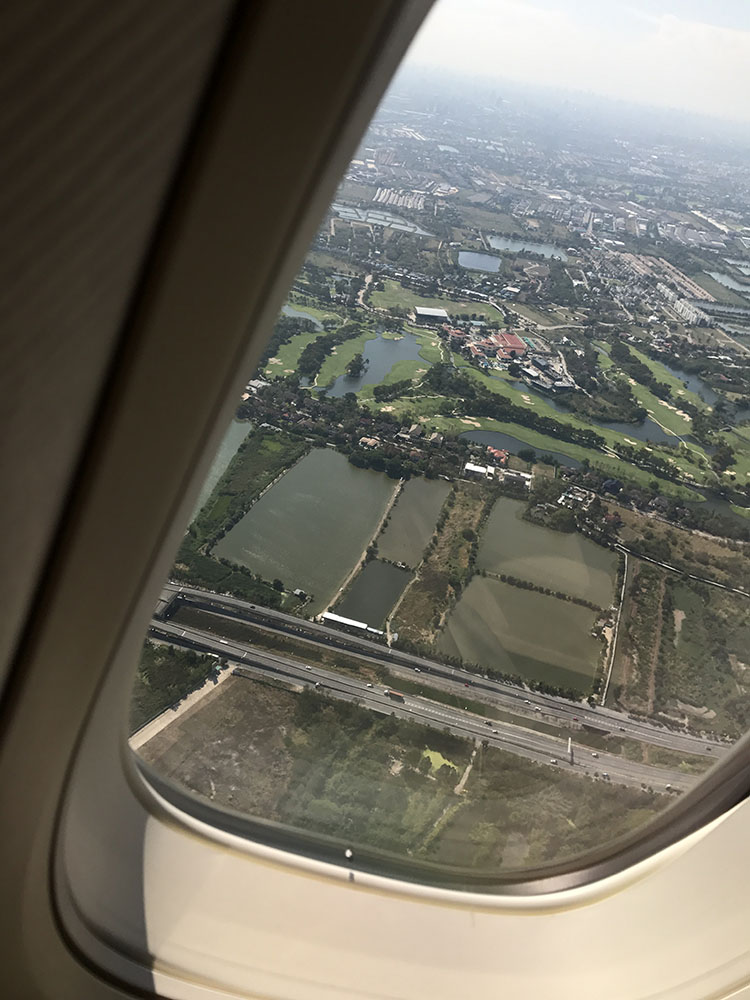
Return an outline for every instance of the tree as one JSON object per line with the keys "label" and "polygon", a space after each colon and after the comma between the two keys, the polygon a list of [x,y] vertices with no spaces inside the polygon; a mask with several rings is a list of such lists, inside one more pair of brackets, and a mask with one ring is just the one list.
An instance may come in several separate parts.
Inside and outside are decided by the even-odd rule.
{"label": "tree", "polygon": [[346,367],[346,373],[349,377],[356,378],[360,377],[367,367],[367,362],[361,353],[356,353]]}

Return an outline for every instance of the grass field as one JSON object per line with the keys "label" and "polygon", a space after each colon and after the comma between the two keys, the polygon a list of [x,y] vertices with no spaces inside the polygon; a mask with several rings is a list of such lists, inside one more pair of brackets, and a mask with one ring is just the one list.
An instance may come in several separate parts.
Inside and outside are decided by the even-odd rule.
{"label": "grass field", "polygon": [[449,316],[466,313],[481,316],[489,320],[502,322],[503,317],[499,311],[485,303],[469,301],[455,301],[445,298],[421,296],[409,289],[404,288],[397,282],[391,279],[386,279],[384,283],[384,291],[374,291],[371,296],[371,304],[377,308],[401,307],[408,309],[418,306],[429,308],[443,308],[448,312]]}
{"label": "grass field", "polygon": [[337,345],[331,354],[326,357],[315,381],[315,385],[322,388],[329,386],[340,376],[345,374],[346,368],[355,355],[363,351],[366,343],[376,336],[373,330],[367,329],[358,336]]}
{"label": "grass field", "polygon": [[[647,388],[639,383],[634,383],[631,387],[634,396],[654,420],[667,430],[678,436],[685,436],[690,434],[692,429],[692,422],[689,416],[681,411],[673,404],[663,401]],[[699,445],[692,446],[696,452],[705,455]]]}
{"label": "grass field", "polygon": [[394,615],[392,626],[403,638],[426,645],[431,645],[453,594],[468,575],[472,543],[466,535],[476,534],[491,497],[477,484],[457,483],[445,502],[437,523],[437,542],[428,551],[416,577],[404,596]]}
{"label": "grass field", "polygon": [[274,358],[269,359],[264,370],[266,376],[271,377],[290,374],[296,369],[301,353],[307,345],[322,335],[322,331],[315,330],[313,331],[296,335],[287,343],[282,345]]}
{"label": "grass field", "polygon": [[[542,416],[548,417],[577,428],[593,430],[605,439],[608,446],[615,447],[629,442],[640,445],[636,438],[628,438],[628,434],[613,430],[604,425],[594,424],[570,414],[558,412],[543,399],[510,385],[503,375],[488,375],[466,364],[464,372],[490,390],[508,398],[516,405],[532,410]],[[690,422],[685,420],[674,410],[662,402],[645,388],[636,384],[633,391],[645,407],[652,410],[657,421],[672,430],[680,427],[679,433],[690,433]],[[700,446],[691,444],[689,453],[668,451],[663,454],[681,469],[683,473],[694,478],[698,482],[706,481],[706,476],[691,454],[701,456],[707,461],[705,454]],[[560,441],[554,446],[548,443],[547,448],[569,454],[571,458],[579,458],[578,454],[571,453],[567,442]],[[599,453],[583,448],[590,455]],[[526,434],[520,435],[526,441]]]}
{"label": "grass field", "polygon": [[559,321],[554,317],[538,308],[523,304],[515,303],[506,303],[507,307],[522,317],[533,323],[543,326],[556,325]]}
{"label": "grass field", "polygon": [[378,716],[358,707],[311,694],[297,694],[278,683],[233,676],[148,742],[139,753],[163,775],[218,806],[351,843],[356,851],[360,844],[393,852],[391,866],[399,864],[397,855],[462,869],[475,868],[495,878],[500,869],[560,861],[600,844],[603,824],[612,839],[649,819],[665,802],[661,796],[584,780],[497,749],[480,747],[462,796],[453,791],[472,756],[472,742],[405,720]]}
{"label": "grass field", "polygon": [[629,347],[631,351],[642,363],[648,367],[659,381],[667,384],[676,398],[686,400],[702,410],[712,409],[703,401],[699,395],[686,388],[681,380],[670,372],[660,363],[652,359],[646,354],[634,348],[631,343]]}
{"label": "grass field", "polygon": [[749,303],[748,299],[714,279],[705,272],[700,272],[691,276],[693,280],[715,298],[718,302],[730,305],[742,306],[747,307]]}

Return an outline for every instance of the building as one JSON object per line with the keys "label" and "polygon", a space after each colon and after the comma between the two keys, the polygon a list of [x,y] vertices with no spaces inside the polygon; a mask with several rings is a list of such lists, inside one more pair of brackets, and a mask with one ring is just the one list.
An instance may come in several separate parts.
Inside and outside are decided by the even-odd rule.
{"label": "building", "polygon": [[464,474],[469,476],[488,479],[494,477],[495,469],[493,466],[485,466],[477,465],[471,462],[467,462],[464,467]]}
{"label": "building", "polygon": [[532,478],[532,474],[520,471],[505,469],[503,473],[503,480],[507,482],[523,485],[528,489],[530,486]]}
{"label": "building", "polygon": [[443,309],[439,309],[419,307],[415,307],[415,320],[418,325],[437,325],[447,323],[449,319],[448,313]]}
{"label": "building", "polygon": [[351,619],[329,612],[324,612],[319,617],[321,622],[344,626],[377,635],[384,635],[384,631],[369,626],[367,623]]}

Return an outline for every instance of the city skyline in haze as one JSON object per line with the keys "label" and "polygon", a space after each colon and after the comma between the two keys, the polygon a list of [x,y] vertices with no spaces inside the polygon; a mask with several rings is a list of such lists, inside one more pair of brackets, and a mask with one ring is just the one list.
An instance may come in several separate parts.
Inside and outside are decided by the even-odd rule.
{"label": "city skyline in haze", "polygon": [[525,82],[661,108],[669,108],[744,123],[750,122],[750,104],[746,99],[750,77],[750,5],[740,0],[711,3],[706,0],[637,0],[631,2],[584,0],[439,0],[416,38],[407,60],[409,66],[450,68],[453,72],[490,79]]}

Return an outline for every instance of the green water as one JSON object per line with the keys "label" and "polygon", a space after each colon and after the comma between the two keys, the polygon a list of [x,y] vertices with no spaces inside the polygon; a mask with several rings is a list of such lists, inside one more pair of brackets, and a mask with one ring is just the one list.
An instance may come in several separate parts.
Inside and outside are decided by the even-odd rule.
{"label": "green water", "polygon": [[601,646],[590,634],[596,615],[586,608],[530,591],[520,589],[490,578],[474,577],[449,617],[437,645],[447,655],[460,655],[465,660],[520,676],[587,691],[596,668]]}
{"label": "green water", "polygon": [[378,560],[371,560],[357,576],[342,602],[335,609],[337,614],[359,621],[363,621],[375,628],[382,628],[386,618],[411,578],[411,574],[407,571]]}
{"label": "green water", "polygon": [[314,597],[309,609],[315,613],[327,605],[365,549],[395,488],[395,483],[383,474],[353,467],[344,456],[330,449],[314,449],[280,479],[225,536],[214,549],[215,554],[246,566],[268,579],[280,578],[288,588],[300,588]]}
{"label": "green water", "polygon": [[502,496],[496,503],[483,531],[476,568],[506,574],[607,607],[613,602],[617,568],[617,554],[576,533],[565,533],[535,525],[521,518],[525,503]]}
{"label": "green water", "polygon": [[402,562],[409,566],[415,567],[422,558],[423,551],[433,532],[441,508],[451,489],[450,484],[441,480],[429,480],[419,477],[410,480],[405,486],[391,513],[389,524],[378,540],[378,555],[394,562]]}

